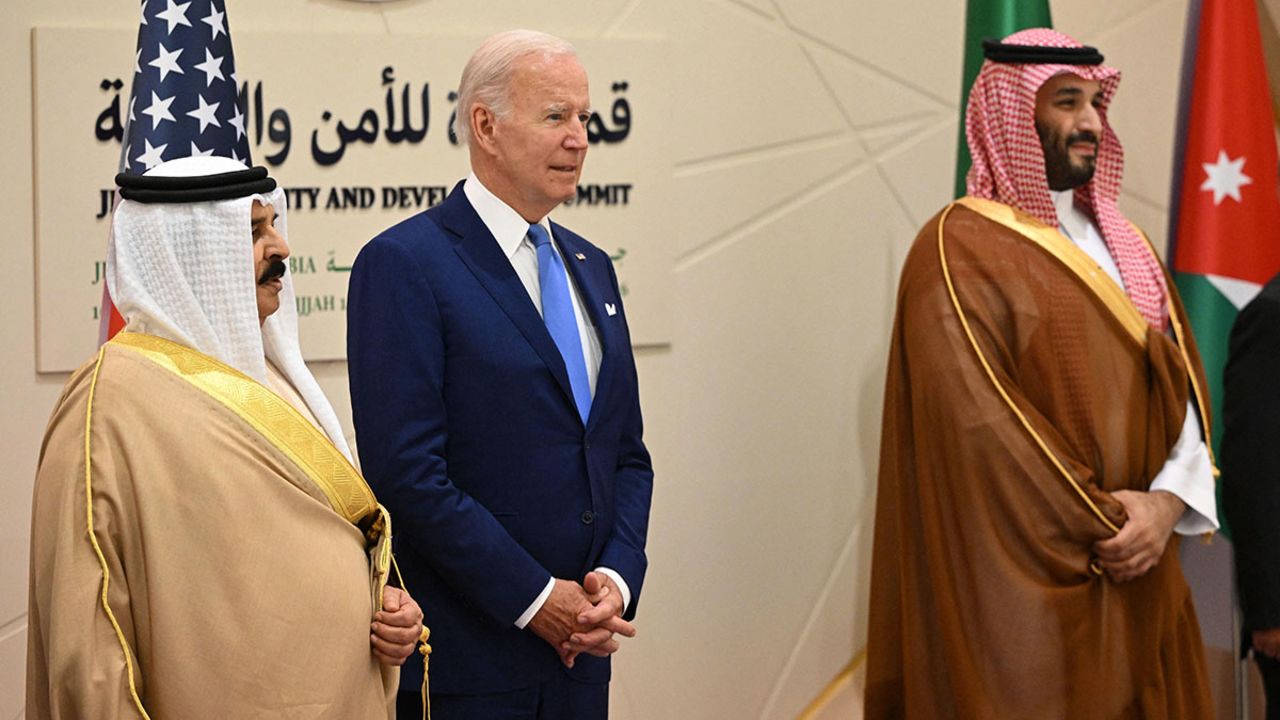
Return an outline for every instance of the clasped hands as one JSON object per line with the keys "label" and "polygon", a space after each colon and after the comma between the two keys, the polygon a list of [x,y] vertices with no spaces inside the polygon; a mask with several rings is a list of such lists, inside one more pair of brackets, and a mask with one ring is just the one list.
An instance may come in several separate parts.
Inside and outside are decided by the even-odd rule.
{"label": "clasped hands", "polygon": [[1174,494],[1160,490],[1149,492],[1120,490],[1113,493],[1114,498],[1123,505],[1128,515],[1127,523],[1113,537],[1095,542],[1092,548],[1102,569],[1116,582],[1125,582],[1145,575],[1159,562],[1174,528],[1186,509],[1185,503]]}
{"label": "clasped hands", "polygon": [[573,667],[575,659],[581,653],[602,657],[610,655],[620,647],[614,636],[635,637],[636,627],[621,618],[624,610],[621,593],[614,581],[603,573],[592,571],[585,576],[581,585],[575,582],[556,578],[550,596],[528,624],[528,628],[552,646],[566,667]]}
{"label": "clasped hands", "polygon": [[388,585],[383,591],[383,608],[375,614],[371,627],[370,641],[373,654],[383,664],[389,666],[401,666],[414,651],[422,634],[423,612],[417,603],[402,589]]}

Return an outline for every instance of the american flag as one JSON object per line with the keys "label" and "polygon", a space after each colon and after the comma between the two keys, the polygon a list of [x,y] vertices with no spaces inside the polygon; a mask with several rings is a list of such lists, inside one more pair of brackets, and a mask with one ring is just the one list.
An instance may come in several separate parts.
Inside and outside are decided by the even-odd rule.
{"label": "american flag", "polygon": [[223,0],[142,0],[135,64],[120,171],[140,174],[166,160],[198,155],[226,156],[250,165],[250,148],[246,131],[245,106],[240,100],[230,36]]}
{"label": "american flag", "polygon": [[[142,0],[133,78],[119,171],[138,175],[164,161],[198,155],[224,156],[251,165],[245,110],[238,87],[228,23],[223,0]],[[98,341],[105,342],[122,329],[125,322],[116,309],[104,284]]]}

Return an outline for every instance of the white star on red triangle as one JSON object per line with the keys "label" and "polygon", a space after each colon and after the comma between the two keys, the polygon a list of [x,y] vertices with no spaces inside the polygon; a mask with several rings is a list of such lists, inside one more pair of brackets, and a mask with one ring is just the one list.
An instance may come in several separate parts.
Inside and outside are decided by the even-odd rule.
{"label": "white star on red triangle", "polygon": [[1199,189],[1213,192],[1215,206],[1220,205],[1224,197],[1230,197],[1238,202],[1242,202],[1241,187],[1252,183],[1252,178],[1242,173],[1246,158],[1242,156],[1232,161],[1224,150],[1220,150],[1216,163],[1201,163],[1208,177]]}

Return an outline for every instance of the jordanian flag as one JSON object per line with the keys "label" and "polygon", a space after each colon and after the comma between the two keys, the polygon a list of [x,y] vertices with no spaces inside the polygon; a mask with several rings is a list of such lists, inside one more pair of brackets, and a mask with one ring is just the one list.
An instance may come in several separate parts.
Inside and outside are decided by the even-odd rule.
{"label": "jordanian flag", "polygon": [[1037,27],[1050,28],[1052,24],[1048,0],[970,0],[967,4],[964,49],[964,73],[961,86],[956,172],[956,198],[966,195],[966,184],[965,179],[971,163],[965,131],[965,118],[969,91],[984,61],[982,42],[985,38],[1000,39],[1020,30]]}
{"label": "jordanian flag", "polygon": [[1223,370],[1226,362],[1229,333],[1237,313],[1280,268],[1280,199],[1277,195],[1278,162],[1271,102],[1254,0],[1201,0],[1192,4],[1183,65],[1183,86],[1178,149],[1175,158],[1169,255],[1176,283],[1186,306],[1204,361],[1215,418],[1220,424]]}

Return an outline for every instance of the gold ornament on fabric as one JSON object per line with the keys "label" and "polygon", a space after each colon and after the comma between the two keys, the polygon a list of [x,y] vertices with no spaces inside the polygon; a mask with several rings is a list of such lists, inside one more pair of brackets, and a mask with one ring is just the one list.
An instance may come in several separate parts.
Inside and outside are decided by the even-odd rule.
{"label": "gold ornament on fabric", "polygon": [[389,514],[380,506],[367,482],[326,436],[291,405],[273,391],[239,371],[193,349],[152,335],[121,332],[109,342],[114,345],[127,348],[175,374],[220,403],[265,437],[303,472],[322,492],[335,512],[361,530],[369,553],[372,613],[382,608],[382,593],[389,579],[391,560],[391,526]]}
{"label": "gold ornament on fabric", "polygon": [[334,511],[354,525],[377,512],[378,506],[372,490],[347,459],[322,432],[273,391],[237,370],[195,350],[155,336],[125,332],[115,336],[110,342],[130,349],[174,373],[219,402],[271,441],[321,489]]}
{"label": "gold ornament on fabric", "polygon": [[1121,287],[1117,284],[1077,245],[1058,230],[1011,206],[990,200],[968,196],[958,200],[952,205],[959,204],[998,224],[1017,232],[1032,241],[1056,259],[1081,280],[1102,302],[1130,337],[1140,348],[1146,348],[1148,324]]}

